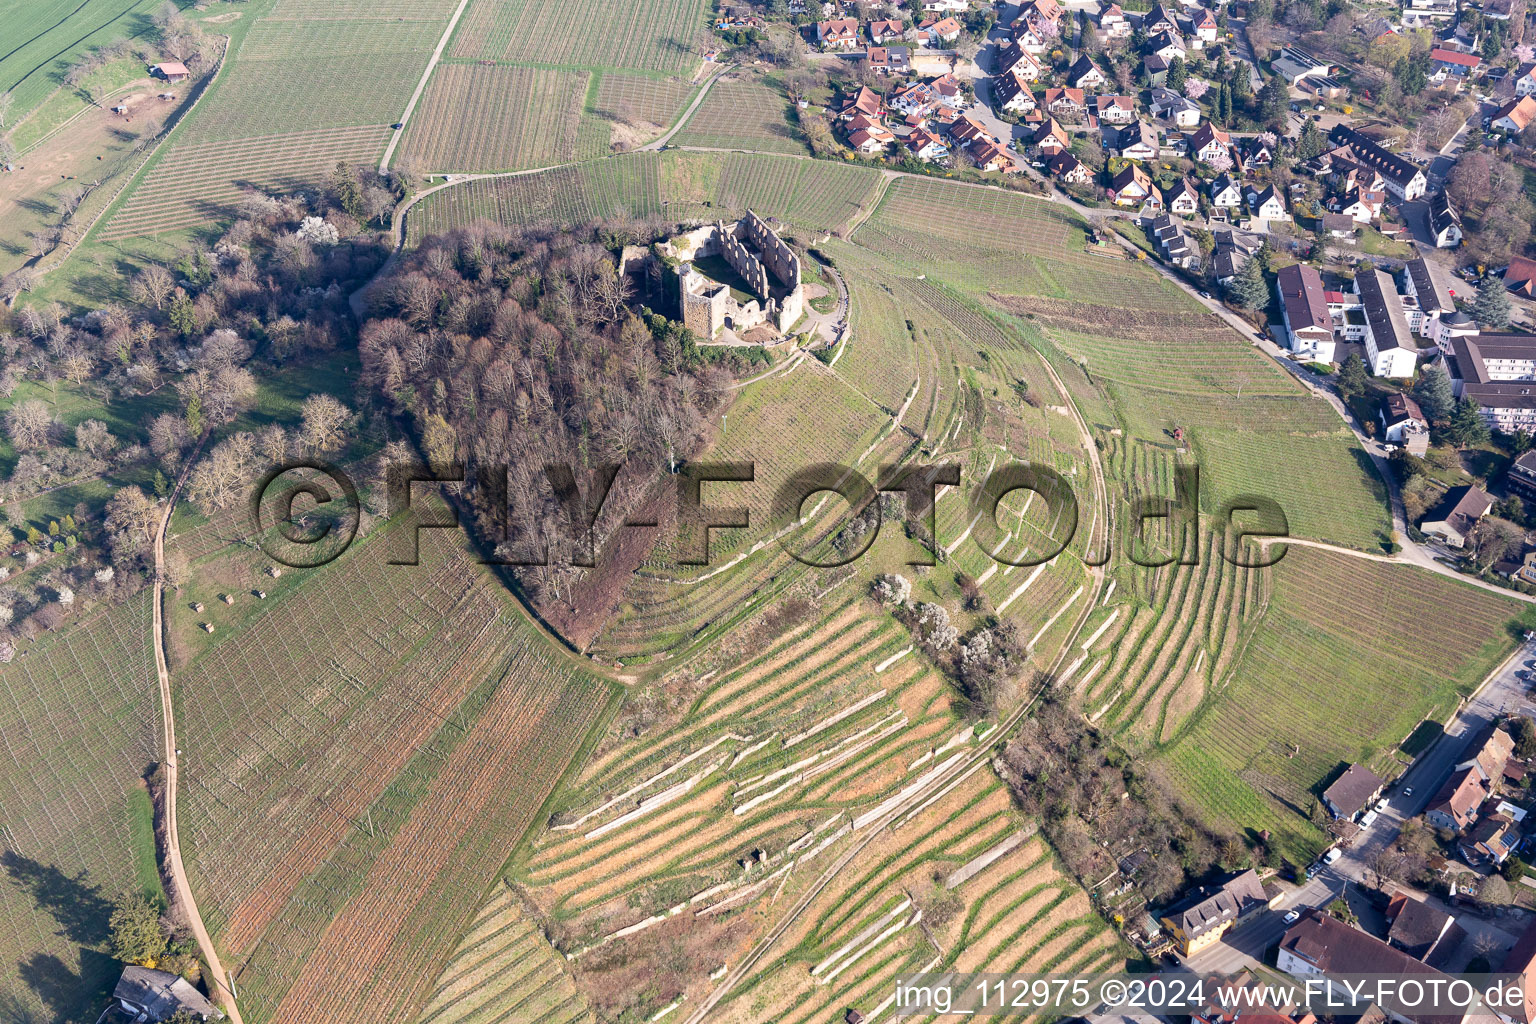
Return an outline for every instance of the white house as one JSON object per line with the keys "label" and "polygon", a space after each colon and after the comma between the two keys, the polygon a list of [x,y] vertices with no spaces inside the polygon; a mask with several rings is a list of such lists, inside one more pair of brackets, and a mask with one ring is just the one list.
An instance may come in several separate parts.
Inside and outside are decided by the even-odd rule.
{"label": "white house", "polygon": [[1287,221],[1291,219],[1281,195],[1271,184],[1262,191],[1250,191],[1248,197],[1249,206],[1255,218],[1265,221]]}
{"label": "white house", "polygon": [[1354,289],[1360,297],[1365,318],[1365,341],[1368,368],[1376,376],[1407,379],[1413,376],[1417,365],[1418,349],[1412,338],[1403,306],[1391,277],[1378,269],[1370,268],[1357,273]]}
{"label": "white house", "polygon": [[1212,206],[1218,209],[1239,209],[1244,205],[1240,184],[1229,175],[1221,174],[1209,186]]}
{"label": "white house", "polygon": [[1230,159],[1232,155],[1231,140],[1227,133],[1216,128],[1207,122],[1198,127],[1191,138],[1189,151],[1191,156],[1203,162],[1210,163],[1220,158]]}
{"label": "white house", "polygon": [[1282,268],[1276,275],[1276,285],[1281,302],[1288,346],[1299,359],[1320,362],[1332,362],[1335,354],[1333,320],[1328,308],[1320,275],[1314,267],[1306,264],[1295,264]]}
{"label": "white house", "polygon": [[1002,110],[1014,113],[1024,113],[1037,108],[1038,104],[1027,83],[1015,72],[993,78],[993,88],[994,100]]}
{"label": "white house", "polygon": [[1201,123],[1202,114],[1199,105],[1185,97],[1164,87],[1159,86],[1152,90],[1151,112],[1153,116],[1170,122],[1176,127],[1184,129],[1193,129]]}
{"label": "white house", "polygon": [[1378,413],[1386,441],[1404,447],[1412,454],[1422,457],[1427,451],[1429,436],[1428,422],[1418,404],[1411,396],[1394,391],[1384,399]]}

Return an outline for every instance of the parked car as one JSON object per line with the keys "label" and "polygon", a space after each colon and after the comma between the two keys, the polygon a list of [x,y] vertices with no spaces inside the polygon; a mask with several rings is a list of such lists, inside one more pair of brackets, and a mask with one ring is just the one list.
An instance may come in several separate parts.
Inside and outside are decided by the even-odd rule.
{"label": "parked car", "polygon": [[1290,925],[1298,921],[1301,913],[1297,910],[1294,909],[1287,912],[1284,916],[1283,920],[1286,925]]}
{"label": "parked car", "polygon": [[1405,787],[1402,791],[1402,795],[1405,797],[1411,797],[1414,792],[1413,787],[1409,786],[1410,787]]}
{"label": "parked car", "polygon": [[1330,865],[1339,860],[1342,856],[1342,850],[1337,848],[1333,848],[1323,855],[1322,860],[1324,864]]}

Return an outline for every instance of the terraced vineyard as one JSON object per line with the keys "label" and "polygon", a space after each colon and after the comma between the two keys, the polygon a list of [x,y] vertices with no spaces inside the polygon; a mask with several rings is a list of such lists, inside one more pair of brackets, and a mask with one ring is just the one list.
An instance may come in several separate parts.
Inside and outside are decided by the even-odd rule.
{"label": "terraced vineyard", "polygon": [[446,965],[415,1024],[505,1024],[524,1021],[552,1024],[589,1024],[593,1019],[585,996],[576,988],[563,960],[548,943],[536,919],[528,913],[519,897],[506,885],[497,885]]}
{"label": "terraced vineyard", "polygon": [[[545,913],[561,923],[561,941],[584,988],[618,1001],[626,987],[615,983],[670,947],[692,951],[680,985],[654,990],[647,1002],[620,1002],[605,1008],[649,1016],[684,994],[691,1000],[710,988],[707,972],[739,955],[762,925],[761,909],[785,905],[850,843],[863,837],[883,806],[925,778],[944,774],[975,741],[975,731],[949,713],[950,693],[893,619],[844,586],[787,632],[748,622],[677,681],[690,695],[687,713],[659,734],[615,737],[583,773],[576,790],[594,795],[563,810],[516,876]],[[836,879],[770,960],[719,1010],[727,1020],[824,1020],[832,1007],[873,1005],[887,994],[892,973],[940,959],[970,969],[1040,969],[1065,962],[1104,965],[1118,956],[1113,936],[1074,885],[1057,874],[1038,839],[1022,844],[958,890],[972,916],[995,913],[1000,931],[958,926],[934,950],[911,919],[915,910],[952,899],[932,883],[1027,826],[1013,814],[1001,784],[979,763],[918,807]],[[875,932],[887,929],[886,941],[849,956]],[[1036,900],[1011,899],[1025,876]],[[835,968],[819,979],[806,971],[817,960]]]}
{"label": "terraced vineyard", "polygon": [[[1295,811],[1311,806],[1314,787],[1342,763],[1361,761],[1381,769],[1390,762],[1391,752],[1425,717],[1443,719],[1511,647],[1507,625],[1521,609],[1515,602],[1413,569],[1294,546],[1273,570],[1267,612],[1236,663],[1229,684],[1197,713],[1162,760],[1170,777],[1197,809],[1234,829],[1273,829],[1278,846],[1299,863],[1318,847],[1321,834]],[[1352,607],[1371,610],[1369,614],[1339,614],[1342,594]],[[1389,625],[1411,618],[1417,626],[1406,634]],[[1240,745],[1226,741],[1233,736],[1245,737]]]}
{"label": "terraced vineyard", "polygon": [[[423,543],[422,567],[385,567],[381,543],[363,544],[313,582],[278,595],[246,629],[210,650],[179,676],[177,698],[187,747],[210,752],[183,769],[182,832],[206,918],[232,962],[247,1018],[256,1021],[404,1019],[428,1000],[430,983],[467,927],[474,909],[611,697],[607,688],[571,669],[526,626],[497,587],[445,542]],[[341,606],[367,612],[338,622]]]}
{"label": "terraced vineyard", "polygon": [[608,120],[636,126],[669,127],[681,113],[695,92],[695,85],[680,77],[659,78],[634,72],[603,71],[598,73],[598,85],[594,99],[594,113]]}
{"label": "terraced vineyard", "polygon": [[692,75],[701,63],[699,47],[703,40],[708,7],[702,0],[660,0],[642,5],[616,5],[594,0],[572,0],[559,4],[540,3],[535,0],[472,0],[454,37],[450,52],[453,57],[589,67],[633,68]]}
{"label": "terraced vineyard", "polygon": [[783,952],[752,975],[718,1011],[721,1019],[745,1024],[766,1019],[796,1024],[827,1020],[849,1006],[875,1019],[891,1008],[895,977],[924,971],[1089,972],[1121,968],[1128,952],[1105,921],[1094,913],[1083,890],[1059,872],[1047,845],[1034,834],[1034,825],[1015,814],[1003,785],[986,770],[967,774],[957,785],[877,838],[857,862],[835,878],[784,942]]}
{"label": "terraced vineyard", "polygon": [[159,703],[149,639],[150,603],[145,593],[118,607],[98,614],[38,643],[3,669],[7,699],[0,713],[0,773],[6,792],[0,823],[0,866],[7,876],[0,886],[0,916],[7,924],[0,938],[0,987],[17,1019],[94,1020],[100,1009],[96,995],[115,983],[117,965],[105,954],[111,901],[121,888],[135,885],[132,803],[144,797],[140,780],[158,759]]}
{"label": "terraced vineyard", "polygon": [[486,171],[553,164],[571,159],[576,154],[577,130],[589,77],[585,72],[446,63],[438,66],[411,119],[400,150],[403,158],[429,171]]}

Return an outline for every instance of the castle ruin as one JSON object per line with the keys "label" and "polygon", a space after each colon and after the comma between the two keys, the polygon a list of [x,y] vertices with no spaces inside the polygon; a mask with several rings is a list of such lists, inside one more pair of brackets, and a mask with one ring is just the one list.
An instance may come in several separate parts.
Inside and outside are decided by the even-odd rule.
{"label": "castle ruin", "polygon": [[[749,209],[741,219],[730,225],[720,222],[698,228],[662,246],[663,252],[679,261],[679,300],[684,324],[705,339],[714,339],[723,328],[737,334],[766,323],[785,334],[801,318],[804,309],[799,256],[760,218]],[[731,287],[701,272],[695,261],[719,255],[742,280],[752,297],[742,302]]]}

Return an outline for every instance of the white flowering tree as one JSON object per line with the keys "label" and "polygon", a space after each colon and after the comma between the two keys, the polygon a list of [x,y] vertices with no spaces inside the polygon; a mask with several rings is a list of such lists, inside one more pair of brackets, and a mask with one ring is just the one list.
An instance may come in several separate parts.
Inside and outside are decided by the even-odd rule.
{"label": "white flowering tree", "polygon": [[318,245],[333,246],[339,242],[339,234],[336,228],[323,218],[316,216],[309,216],[304,218],[297,233],[299,238]]}

